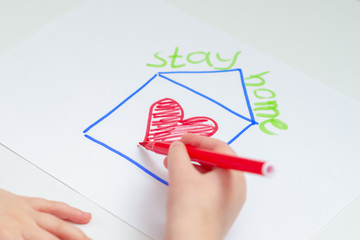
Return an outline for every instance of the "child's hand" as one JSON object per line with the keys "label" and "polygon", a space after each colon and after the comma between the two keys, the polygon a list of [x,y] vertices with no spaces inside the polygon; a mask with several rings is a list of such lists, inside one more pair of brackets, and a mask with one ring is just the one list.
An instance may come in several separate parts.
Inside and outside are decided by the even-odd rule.
{"label": "child's hand", "polygon": [[90,239],[77,228],[67,222],[67,221],[79,224],[84,224],[89,222],[91,218],[91,214],[83,212],[64,203],[50,201],[38,198],[34,198],[19,196],[0,189],[0,240],[57,240],[61,239],[66,240],[84,240]]}
{"label": "child's hand", "polygon": [[190,145],[204,149],[231,155],[235,155],[234,151],[225,143],[219,140],[190,134],[185,134],[182,138],[182,142],[174,142],[169,149],[169,153],[164,162],[168,169],[169,173],[169,187],[167,211],[167,223],[165,239],[198,240],[205,239],[207,240],[224,238],[240,211],[245,201],[246,195],[246,186],[244,174],[240,171],[220,169],[222,168],[207,169],[203,168],[199,170],[191,163],[184,144]]}

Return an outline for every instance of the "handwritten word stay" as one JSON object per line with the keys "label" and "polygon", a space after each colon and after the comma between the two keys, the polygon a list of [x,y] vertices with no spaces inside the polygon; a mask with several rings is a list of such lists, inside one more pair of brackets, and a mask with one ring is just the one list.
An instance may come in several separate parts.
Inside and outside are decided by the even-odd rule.
{"label": "handwritten word stay", "polygon": [[232,68],[235,64],[239,55],[242,52],[238,51],[232,56],[228,56],[225,58],[218,52],[215,56],[210,52],[201,51],[191,52],[184,55],[180,54],[179,47],[175,47],[174,51],[171,55],[165,56],[167,55],[159,51],[154,54],[154,62],[149,63],[148,62],[146,66],[159,68],[169,66],[175,69],[184,67],[191,64],[205,64],[209,67],[216,70],[227,70]]}

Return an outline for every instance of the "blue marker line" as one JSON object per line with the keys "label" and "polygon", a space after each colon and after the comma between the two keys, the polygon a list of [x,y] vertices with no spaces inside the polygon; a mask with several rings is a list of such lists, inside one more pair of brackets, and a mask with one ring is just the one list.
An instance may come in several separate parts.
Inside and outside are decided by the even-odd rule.
{"label": "blue marker line", "polygon": [[251,123],[242,130],[235,136],[229,141],[226,143],[229,145],[233,142],[249,128],[253,125],[258,124],[253,122]]}
{"label": "blue marker line", "polygon": [[92,124],[87,128],[82,132],[85,133],[86,133],[92,128],[102,121],[110,115],[125,103],[131,98],[144,88],[147,85],[158,75],[156,74],[144,84],[138,89],[124,100],[114,108],[102,117]]}
{"label": "blue marker line", "polygon": [[246,87],[243,76],[241,69],[238,69],[240,76],[241,81],[245,98],[247,105],[251,118],[253,122],[255,121],[255,117],[254,117],[252,109],[250,103],[246,88]]}
{"label": "blue marker line", "polygon": [[230,69],[228,70],[224,70],[208,71],[182,71],[166,72],[161,72],[157,73],[160,75],[165,74],[173,74],[190,73],[216,73],[231,72],[241,70],[239,69]]}
{"label": "blue marker line", "polygon": [[100,141],[86,134],[84,136],[94,142],[100,145],[117,154],[124,158],[136,166],[149,175],[162,183],[168,186],[168,182],[163,179],[147,169],[143,166],[131,158],[124,154],[111,147]]}
{"label": "blue marker line", "polygon": [[161,77],[171,82],[188,90],[204,98],[209,100],[219,106],[233,114],[249,122],[252,122],[252,120],[246,117],[245,117],[238,113],[232,110],[224,105],[209,97],[191,88],[173,80],[167,77],[160,74],[159,73],[159,77]]}

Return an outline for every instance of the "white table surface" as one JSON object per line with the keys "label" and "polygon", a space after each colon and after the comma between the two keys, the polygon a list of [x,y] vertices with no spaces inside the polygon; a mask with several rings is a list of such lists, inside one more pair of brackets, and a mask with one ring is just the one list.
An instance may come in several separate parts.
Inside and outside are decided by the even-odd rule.
{"label": "white table surface", "polygon": [[[360,78],[358,74],[360,63],[360,0],[316,0],[294,1],[277,0],[273,1],[260,0],[256,1],[216,0],[164,0],[192,16],[257,49],[327,85],[355,100],[360,101]],[[43,197],[50,199],[63,201],[92,213],[94,219],[87,225],[79,227],[94,239],[150,239],[148,237],[118,218],[43,171],[4,146],[0,144],[0,187],[18,194]],[[59,17],[82,2],[82,0],[0,0],[0,54],[14,47],[53,19]],[[360,239],[360,195],[328,223],[311,240]]]}

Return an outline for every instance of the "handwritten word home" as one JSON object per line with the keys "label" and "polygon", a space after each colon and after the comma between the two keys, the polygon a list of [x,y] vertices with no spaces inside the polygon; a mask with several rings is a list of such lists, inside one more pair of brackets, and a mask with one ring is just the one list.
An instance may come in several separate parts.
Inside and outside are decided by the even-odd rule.
{"label": "handwritten word home", "polygon": [[[257,117],[266,118],[259,125],[260,130],[265,133],[271,135],[277,135],[276,130],[287,130],[288,126],[286,123],[279,119],[280,112],[278,108],[278,104],[276,100],[276,96],[275,92],[269,89],[264,87],[266,83],[264,76],[270,72],[268,71],[262,73],[254,75],[249,75],[251,76],[245,78],[245,84],[248,88],[248,90],[253,91],[253,95],[260,101],[254,103],[255,108],[253,110]],[[272,126],[275,130],[270,130],[268,126]]]}

